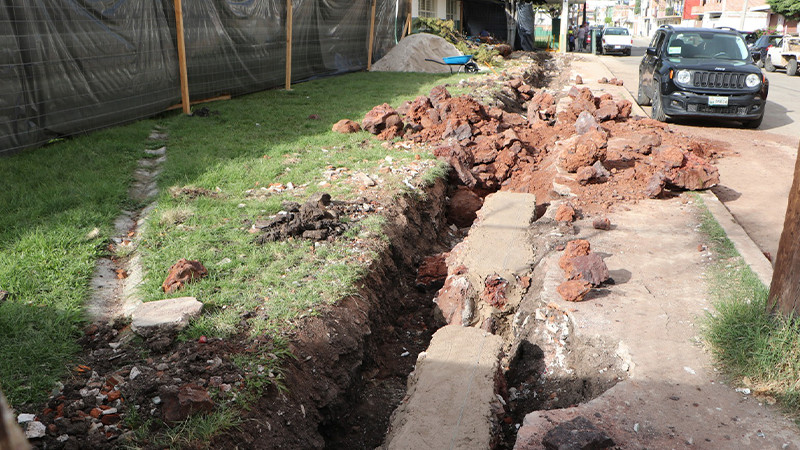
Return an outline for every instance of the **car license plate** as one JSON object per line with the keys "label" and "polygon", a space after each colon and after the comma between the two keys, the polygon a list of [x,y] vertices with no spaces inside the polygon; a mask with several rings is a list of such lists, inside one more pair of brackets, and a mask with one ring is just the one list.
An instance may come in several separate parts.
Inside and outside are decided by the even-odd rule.
{"label": "car license plate", "polygon": [[722,96],[709,96],[708,99],[708,105],[711,106],[728,106],[728,97]]}
{"label": "car license plate", "polygon": [[622,47],[619,45],[615,45],[615,49],[619,49]]}

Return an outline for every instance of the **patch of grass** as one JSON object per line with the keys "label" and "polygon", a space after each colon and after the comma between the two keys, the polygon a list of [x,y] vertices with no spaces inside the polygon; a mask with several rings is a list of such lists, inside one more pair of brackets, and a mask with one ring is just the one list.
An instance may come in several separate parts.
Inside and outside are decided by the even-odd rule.
{"label": "patch of grass", "polygon": [[205,449],[210,448],[212,438],[222,432],[235,427],[241,423],[240,412],[229,406],[222,406],[209,413],[194,415],[174,426],[166,429],[152,438],[152,443],[160,448],[178,449],[185,448],[200,448]]}
{"label": "patch of grass", "polygon": [[[127,191],[137,159],[143,155],[142,145],[152,126],[151,120],[101,131],[72,139],[61,139],[46,147],[0,159],[0,289],[10,292],[9,299],[0,304],[0,386],[13,406],[43,401],[57,380],[67,373],[70,359],[79,348],[75,342],[83,324],[83,304],[89,293],[88,284],[98,256],[104,252],[105,244],[113,229],[113,219],[128,206]],[[88,235],[95,227],[101,230],[95,238]]]}
{"label": "patch of grass", "polygon": [[718,224],[706,209],[701,216],[701,228],[711,239],[713,252],[719,255],[708,271],[708,282],[715,311],[707,315],[703,324],[704,336],[718,364],[734,384],[750,388],[754,394],[761,397],[768,403],[778,402],[791,417],[800,417],[800,344],[800,324],[795,320],[781,316],[772,317],[765,311],[769,291],[744,262]]}
{"label": "patch of grass", "polygon": [[[329,304],[353,292],[371,257],[371,246],[354,243],[368,225],[359,225],[344,239],[316,244],[302,239],[254,245],[255,235],[246,232],[252,222],[266,219],[280,211],[282,201],[302,202],[313,193],[324,189],[336,200],[353,200],[362,195],[358,183],[348,183],[347,176],[360,172],[380,176],[387,198],[408,189],[400,176],[377,171],[382,166],[411,164],[417,156],[411,150],[386,149],[367,132],[343,135],[330,131],[333,124],[344,117],[359,121],[373,106],[386,102],[396,106],[406,100],[428,93],[435,85],[461,80],[465,75],[444,75],[387,73],[357,73],[295,85],[292,91],[272,90],[209,105],[217,113],[205,118],[177,116],[163,122],[169,136],[167,161],[160,179],[162,193],[140,247],[147,276],[140,290],[146,301],[164,298],[159,288],[170,266],[180,258],[200,260],[209,270],[209,277],[172,296],[194,295],[208,307],[204,316],[185,331],[189,339],[202,335],[224,337],[235,333],[241,312],[259,309],[259,318],[251,321],[251,328],[262,331],[284,326],[300,314],[312,314],[318,305]],[[185,186],[212,191],[219,195],[191,199],[168,195],[168,190]],[[246,191],[275,184],[292,185],[298,188],[269,196],[252,196]],[[413,183],[426,185],[446,173],[444,167],[438,164]],[[331,181],[325,175],[335,169],[345,169]]]}

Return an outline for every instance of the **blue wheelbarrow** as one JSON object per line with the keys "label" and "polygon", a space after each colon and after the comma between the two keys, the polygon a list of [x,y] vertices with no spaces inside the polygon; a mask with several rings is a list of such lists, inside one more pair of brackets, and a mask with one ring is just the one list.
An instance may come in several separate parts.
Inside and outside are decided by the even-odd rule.
{"label": "blue wheelbarrow", "polygon": [[479,69],[478,65],[472,60],[473,56],[471,55],[464,55],[462,56],[442,57],[443,62],[432,59],[424,59],[427,61],[433,62],[437,64],[448,66],[452,75],[452,67],[458,66],[457,73],[458,73],[463,69],[465,73],[477,73]]}

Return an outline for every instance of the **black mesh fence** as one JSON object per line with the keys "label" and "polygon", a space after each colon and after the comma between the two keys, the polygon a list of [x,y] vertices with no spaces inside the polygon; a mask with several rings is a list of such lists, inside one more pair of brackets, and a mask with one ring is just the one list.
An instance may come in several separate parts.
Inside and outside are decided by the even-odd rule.
{"label": "black mesh fence", "polygon": [[[52,139],[144,118],[165,110],[181,101],[175,5],[172,0],[0,0],[0,155],[44,144]],[[284,85],[285,80],[287,7],[286,0],[184,0],[182,6],[190,97],[197,100],[223,95],[239,95]],[[292,80],[296,82],[315,77],[365,69],[367,65],[372,0],[292,0]],[[389,51],[400,38],[408,7],[406,0],[376,0],[373,62]]]}

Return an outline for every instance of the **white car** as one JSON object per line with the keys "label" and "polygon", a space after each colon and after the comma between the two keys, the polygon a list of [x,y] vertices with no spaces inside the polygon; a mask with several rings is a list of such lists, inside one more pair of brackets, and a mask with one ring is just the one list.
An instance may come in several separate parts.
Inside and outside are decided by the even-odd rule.
{"label": "white car", "polygon": [[617,53],[629,56],[631,55],[632,43],[632,37],[628,28],[622,27],[608,27],[603,30],[601,38],[601,52],[604,54]]}
{"label": "white car", "polygon": [[764,67],[768,72],[772,72],[779,68],[785,68],[787,75],[792,76],[798,74],[798,60],[800,60],[800,36],[784,36],[779,45],[773,46],[768,49],[764,62]]}

